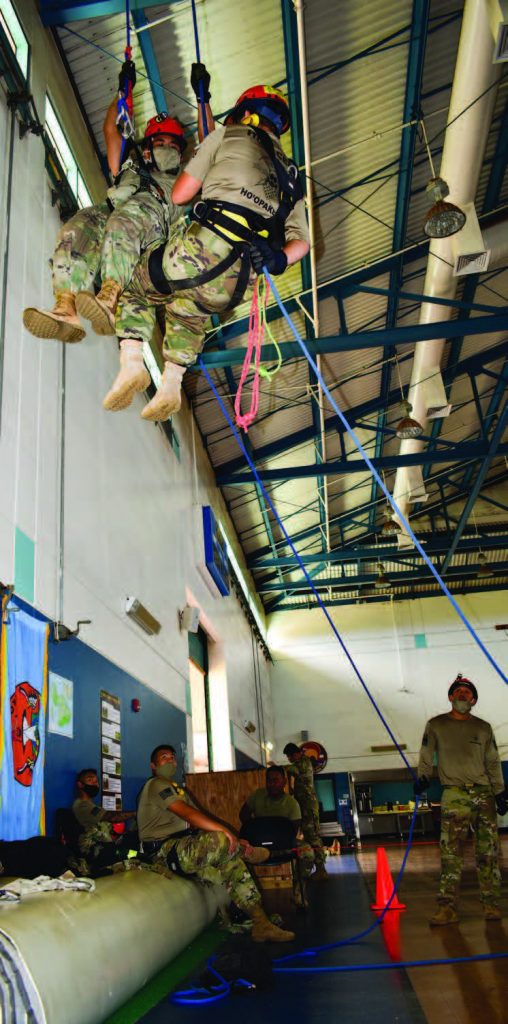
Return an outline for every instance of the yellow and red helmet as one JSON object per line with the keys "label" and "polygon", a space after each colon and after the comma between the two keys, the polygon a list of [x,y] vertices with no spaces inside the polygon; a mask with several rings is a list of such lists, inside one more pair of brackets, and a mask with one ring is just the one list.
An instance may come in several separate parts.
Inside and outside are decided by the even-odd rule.
{"label": "yellow and red helmet", "polygon": [[243,113],[247,111],[256,113],[260,117],[270,122],[279,136],[284,133],[290,128],[290,120],[289,105],[287,99],[279,89],[270,85],[255,85],[245,90],[238,99],[231,113],[235,121],[241,121]]}
{"label": "yellow and red helmet", "polygon": [[145,130],[144,141],[152,139],[158,135],[169,135],[178,146],[182,153],[186,147],[186,141],[183,127],[177,120],[170,117],[167,112],[162,112],[148,120]]}

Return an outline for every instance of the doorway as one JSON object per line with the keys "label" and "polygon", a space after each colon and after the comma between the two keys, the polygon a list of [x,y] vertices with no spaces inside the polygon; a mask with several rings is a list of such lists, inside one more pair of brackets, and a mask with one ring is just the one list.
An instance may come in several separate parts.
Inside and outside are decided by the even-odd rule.
{"label": "doorway", "polygon": [[208,636],[200,626],[197,633],[189,633],[189,677],[191,706],[194,772],[197,773],[213,771],[213,752],[211,728],[210,699],[210,694],[208,672]]}

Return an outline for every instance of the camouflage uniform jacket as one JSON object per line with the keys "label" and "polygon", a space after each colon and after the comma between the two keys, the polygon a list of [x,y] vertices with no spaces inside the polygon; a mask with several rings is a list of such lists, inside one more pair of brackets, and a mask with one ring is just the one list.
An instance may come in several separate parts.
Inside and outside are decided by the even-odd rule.
{"label": "camouflage uniform jacket", "polygon": [[494,794],[504,791],[504,782],[498,750],[491,725],[487,722],[474,716],[464,720],[454,719],[450,713],[431,718],[425,727],[418,767],[418,775],[431,778],[435,753],[437,755],[439,779],[443,786],[463,787],[480,786],[489,787]]}

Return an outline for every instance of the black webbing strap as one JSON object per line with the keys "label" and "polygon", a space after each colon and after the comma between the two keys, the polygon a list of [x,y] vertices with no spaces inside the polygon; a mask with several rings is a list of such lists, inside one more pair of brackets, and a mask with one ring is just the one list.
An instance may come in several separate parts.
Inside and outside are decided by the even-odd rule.
{"label": "black webbing strap", "polygon": [[179,278],[175,280],[168,279],[163,272],[162,262],[165,244],[150,252],[148,263],[148,272],[154,288],[163,295],[171,295],[175,292],[194,288],[200,285],[205,284],[219,276],[228,269],[242,255],[233,247],[230,253],[216,265],[208,270],[189,278]]}

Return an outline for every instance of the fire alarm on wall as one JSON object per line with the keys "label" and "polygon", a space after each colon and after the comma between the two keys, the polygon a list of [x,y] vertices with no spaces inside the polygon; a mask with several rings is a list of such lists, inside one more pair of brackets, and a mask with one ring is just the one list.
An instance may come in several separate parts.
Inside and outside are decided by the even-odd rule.
{"label": "fire alarm on wall", "polygon": [[131,710],[136,713],[140,711],[141,709],[141,703],[139,699],[135,698],[131,700]]}

